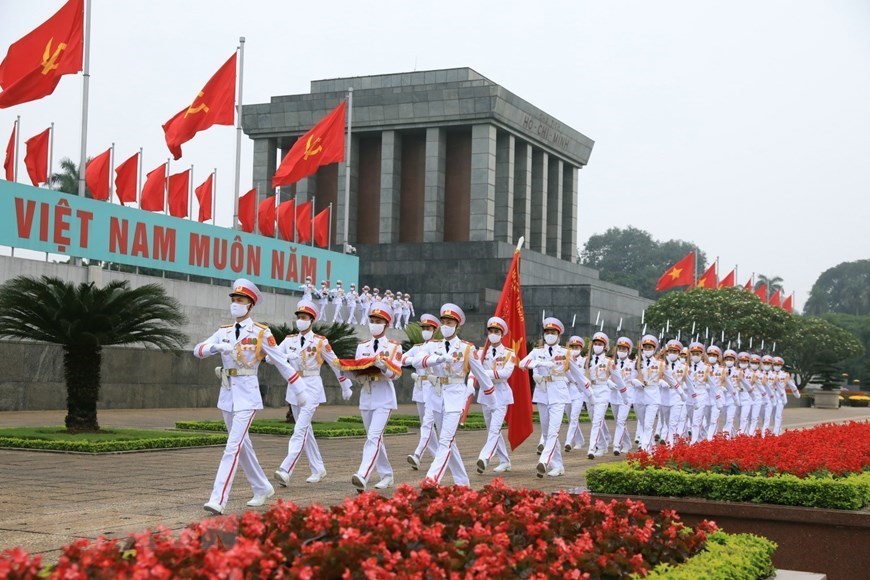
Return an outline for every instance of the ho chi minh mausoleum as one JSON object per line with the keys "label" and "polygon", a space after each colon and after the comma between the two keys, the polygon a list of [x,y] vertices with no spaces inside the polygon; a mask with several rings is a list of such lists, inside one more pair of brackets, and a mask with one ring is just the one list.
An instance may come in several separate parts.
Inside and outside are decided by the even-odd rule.
{"label": "ho chi minh mausoleum", "polygon": [[343,240],[345,163],[322,167],[317,174],[279,191],[281,199],[314,200],[318,211],[333,204],[332,244],[353,244],[360,258],[360,284],[410,293],[418,316],[450,301],[464,307],[472,326],[469,338],[493,312],[519,236],[526,237],[521,268],[528,332],[538,334],[541,312],[561,318],[570,331],[571,321],[576,314],[576,333],[588,335],[599,312],[611,334],[622,317],[626,329],[636,334],[642,309],[650,303],[634,290],[600,281],[597,271],[576,264],[580,171],[588,162],[594,144],[591,139],[469,68],[451,69],[312,81],[310,94],[274,96],[269,103],[243,106],[243,129],[254,142],[253,183],[263,197],[273,194],[270,181],[280,160],[299,137],[339,104],[353,87],[352,138],[348,240]]}

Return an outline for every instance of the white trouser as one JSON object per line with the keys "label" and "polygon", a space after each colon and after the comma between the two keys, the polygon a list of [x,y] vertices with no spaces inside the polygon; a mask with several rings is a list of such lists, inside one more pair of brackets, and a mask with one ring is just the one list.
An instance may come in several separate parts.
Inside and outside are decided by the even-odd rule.
{"label": "white trouser", "polygon": [[297,405],[290,405],[295,420],[294,431],[288,443],[288,454],[282,462],[280,468],[292,475],[303,450],[309,462],[312,474],[325,472],[325,467],[311,425],[317,405],[308,405],[301,407]]}
{"label": "white trouser", "polygon": [[733,400],[726,403],[725,408],[725,416],[723,424],[722,432],[730,438],[734,436],[735,432],[734,425],[737,407]]}
{"label": "white trouser", "polygon": [[431,466],[427,473],[427,477],[440,484],[445,472],[449,468],[455,484],[468,486],[470,482],[455,441],[456,433],[461,415],[461,411],[449,412],[439,412],[435,411],[435,425],[439,427],[439,442],[437,452]]}
{"label": "white trouser", "polygon": [[418,402],[417,407],[421,422],[420,435],[420,439],[414,453],[418,458],[422,458],[424,450],[428,450],[432,457],[436,456],[438,444],[438,438],[434,426],[435,420],[434,413],[423,403]]}
{"label": "white trouser", "polygon": [[619,403],[620,404],[610,403],[613,410],[613,414],[616,420],[616,426],[614,434],[613,446],[613,450],[626,453],[632,449],[632,442],[627,430],[626,425],[627,418],[631,408],[631,404],[627,404]]}
{"label": "white trouser", "polygon": [[585,442],[585,438],[579,426],[579,419],[584,403],[584,399],[574,400],[570,403],[569,415],[569,422],[565,442],[565,446],[569,445],[573,448],[578,448],[583,446]]}
{"label": "white trouser", "polygon": [[749,424],[747,434],[750,435],[755,435],[757,431],[758,427],[758,421],[762,406],[762,402],[760,398],[758,399],[753,399],[751,407],[751,415],[749,420]]}
{"label": "white trouser", "polygon": [[388,458],[383,440],[385,428],[391,413],[391,409],[385,408],[379,408],[374,410],[360,410],[363,421],[367,434],[367,438],[363,450],[362,460],[357,475],[367,483],[374,468],[382,478],[394,474]]}
{"label": "white trouser", "polygon": [[[651,451],[654,443],[654,425],[659,409],[659,405],[653,404],[644,405],[642,426],[641,430],[640,447],[643,450],[648,452]],[[642,423],[639,417],[638,422]]]}
{"label": "white trouser", "polygon": [[[639,445],[642,439],[645,415],[647,404],[634,402],[633,406],[636,416],[636,425],[634,441]],[[635,399],[641,398],[639,394]]]}
{"label": "white trouser", "polygon": [[705,425],[709,424],[710,416],[710,403],[706,392],[702,391],[696,394],[696,398],[690,399],[693,405],[697,404],[692,415],[691,439],[689,443],[694,444],[705,438]]}
{"label": "white trouser", "polygon": [[659,436],[659,441],[666,441],[669,430],[671,410],[671,405],[659,405],[659,414],[656,432]]}
{"label": "white trouser", "polygon": [[349,307],[348,319],[347,320],[348,324],[355,325],[357,324],[355,312],[357,307],[356,303],[351,303]]}
{"label": "white trouser", "polygon": [[673,445],[673,444],[677,438],[682,436],[681,421],[683,426],[685,425],[686,408],[686,404],[679,402],[670,406],[669,411],[667,430],[667,435],[664,439],[668,445]]}
{"label": "white trouser", "polygon": [[675,405],[674,410],[675,412],[679,407],[679,412],[677,416],[677,420],[673,430],[674,431],[673,436],[682,438],[686,435],[688,420],[687,422],[689,407],[688,401],[687,403],[680,403],[679,405]]}
{"label": "white trouser", "polygon": [[749,435],[749,424],[753,402],[750,400],[741,400],[739,407],[739,433],[745,435]]}
{"label": "white trouser", "polygon": [[487,439],[479,455],[479,459],[489,462],[497,452],[501,463],[510,462],[504,439],[501,433],[502,426],[508,409],[508,405],[500,405],[494,406],[486,405],[482,405],[485,422],[488,430]]}
{"label": "white trouser", "polygon": [[333,303],[335,309],[334,311],[332,323],[343,323],[343,318],[341,310],[342,310],[342,302],[337,303]]}
{"label": "white trouser", "polygon": [[781,398],[777,398],[775,402],[774,411],[774,421],[773,434],[779,436],[782,432],[782,422],[783,410],[785,405],[784,396]]}
{"label": "white trouser", "polygon": [[541,435],[539,441],[539,445],[542,446],[546,444],[546,437],[548,432],[549,418],[548,404],[544,403],[536,403],[539,416],[539,420],[541,425]]}
{"label": "white trouser", "polygon": [[588,453],[593,455],[600,456],[606,451],[607,443],[604,432],[605,426],[605,415],[609,402],[608,397],[599,392],[593,395],[591,407],[591,428],[589,438],[589,442]]}
{"label": "white trouser", "polygon": [[763,407],[763,420],[761,432],[763,438],[765,436],[770,432],[771,421],[774,407],[774,403],[771,398],[768,396],[764,398],[762,409]]}
{"label": "white trouser", "polygon": [[319,320],[325,320],[326,314],[326,310],[327,302],[321,302],[319,303],[320,313],[318,317]]}
{"label": "white trouser", "polygon": [[209,502],[225,507],[227,503],[237,469],[240,465],[255,495],[264,494],[272,487],[269,482],[256,457],[248,432],[250,425],[257,411],[252,409],[233,412],[222,411],[223,417],[229,436],[219,466],[215,479]]}
{"label": "white trouser", "polygon": [[548,469],[563,469],[561,446],[559,438],[559,433],[563,418],[566,404],[564,403],[552,403],[548,405],[548,424],[545,445],[541,455],[540,462],[545,464]]}
{"label": "white trouser", "polygon": [[721,394],[719,399],[715,399],[716,394],[711,397],[709,416],[709,423],[707,427],[707,440],[711,440],[715,437],[719,430],[719,420],[721,413],[721,407],[722,403]]}

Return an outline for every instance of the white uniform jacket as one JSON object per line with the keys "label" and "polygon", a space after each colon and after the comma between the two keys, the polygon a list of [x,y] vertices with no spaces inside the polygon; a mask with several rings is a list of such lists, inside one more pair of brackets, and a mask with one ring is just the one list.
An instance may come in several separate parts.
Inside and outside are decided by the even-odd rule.
{"label": "white uniform jacket", "polygon": [[311,403],[322,404],[326,402],[326,398],[320,371],[322,365],[325,361],[334,373],[337,379],[341,379],[342,375],[337,363],[337,358],[326,338],[320,335],[314,334],[310,329],[305,333],[300,333],[289,335],[280,343],[279,348],[288,362],[298,373],[301,379],[295,384],[288,384],[285,399],[291,405],[297,405],[297,392],[302,392],[306,404]]}
{"label": "white uniform jacket", "polygon": [[483,388],[479,390],[477,401],[480,405],[503,406],[514,404],[513,393],[508,382],[518,362],[515,352],[501,344],[494,346],[490,345],[482,347],[475,352],[474,356],[481,361],[485,371],[492,380],[492,387],[488,389]]}
{"label": "white uniform jacket", "polygon": [[[374,410],[384,408],[397,409],[397,402],[393,380],[401,377],[402,351],[400,343],[383,336],[378,339],[373,338],[358,345],[356,353],[356,359],[377,356],[381,357],[383,368],[374,374],[352,373],[360,386],[360,398],[359,409],[364,410]],[[375,349],[375,339],[379,343]]]}

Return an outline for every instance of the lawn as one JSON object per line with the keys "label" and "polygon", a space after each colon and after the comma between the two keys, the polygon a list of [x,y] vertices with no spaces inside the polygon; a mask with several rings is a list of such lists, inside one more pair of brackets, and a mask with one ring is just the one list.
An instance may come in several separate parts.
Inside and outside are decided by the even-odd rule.
{"label": "lawn", "polygon": [[213,434],[195,434],[163,430],[147,430],[118,428],[104,429],[96,433],[69,433],[64,426],[28,427],[6,428],[0,429],[0,447],[9,448],[96,453],[184,447],[194,447],[225,444],[227,435]]}

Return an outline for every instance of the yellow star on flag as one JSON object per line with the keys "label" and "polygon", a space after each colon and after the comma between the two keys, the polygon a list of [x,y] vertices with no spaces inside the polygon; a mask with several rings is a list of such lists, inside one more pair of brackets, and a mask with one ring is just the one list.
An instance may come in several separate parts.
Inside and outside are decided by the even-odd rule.
{"label": "yellow star on flag", "polygon": [[678,278],[683,270],[682,268],[678,268],[674,267],[669,274],[674,280]]}

